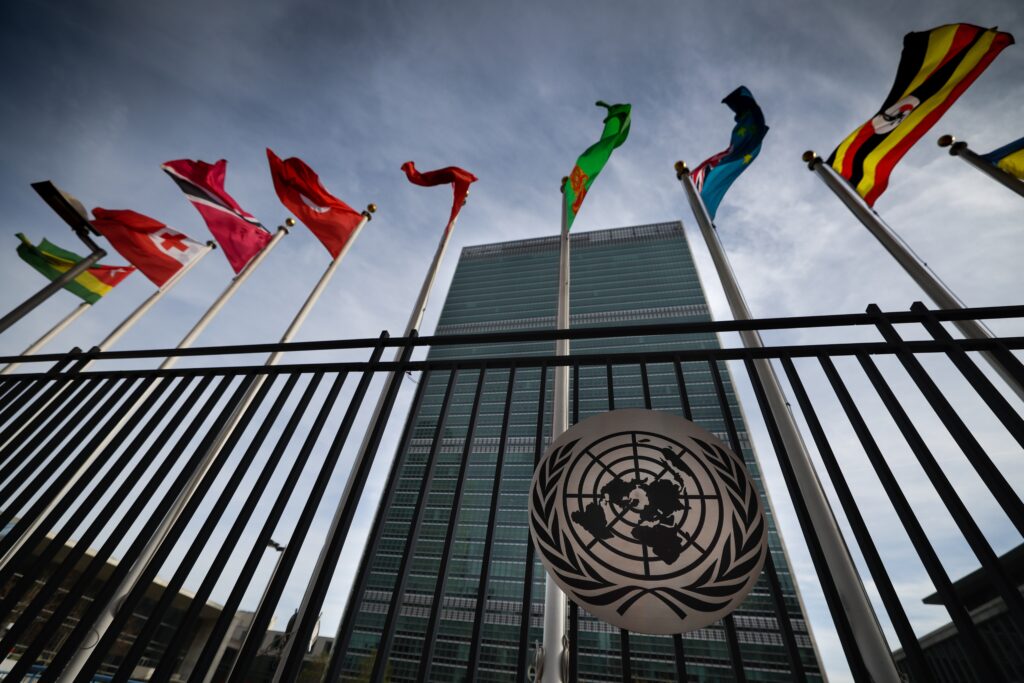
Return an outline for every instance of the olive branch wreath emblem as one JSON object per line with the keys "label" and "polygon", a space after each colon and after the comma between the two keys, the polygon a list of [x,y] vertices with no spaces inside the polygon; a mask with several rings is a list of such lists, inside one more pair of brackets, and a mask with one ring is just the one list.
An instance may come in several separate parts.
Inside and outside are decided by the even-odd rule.
{"label": "olive branch wreath emblem", "polygon": [[557,576],[581,603],[605,606],[622,601],[616,610],[622,616],[644,595],[651,595],[661,601],[683,620],[691,612],[714,612],[727,606],[734,595],[747,581],[749,572],[762,560],[762,543],[766,532],[764,518],[759,512],[757,493],[747,477],[743,463],[720,447],[695,438],[707,462],[717,474],[734,508],[730,538],[722,548],[720,557],[706,568],[703,573],[687,586],[665,587],[622,586],[611,582],[601,575],[588,560],[574,550],[559,528],[557,490],[563,471],[572,460],[578,440],[574,440],[555,450],[538,467],[537,486],[532,488],[530,525],[539,549]]}

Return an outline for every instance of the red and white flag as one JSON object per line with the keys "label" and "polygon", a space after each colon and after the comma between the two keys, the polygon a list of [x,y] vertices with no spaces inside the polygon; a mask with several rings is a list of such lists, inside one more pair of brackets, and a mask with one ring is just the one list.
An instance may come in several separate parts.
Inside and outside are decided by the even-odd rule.
{"label": "red and white flag", "polygon": [[222,159],[212,165],[202,161],[183,159],[165,162],[161,167],[175,182],[186,195],[205,220],[210,231],[221,247],[235,272],[240,272],[245,266],[272,238],[270,232],[252,215],[242,210],[238,204],[224,189],[227,162]]}
{"label": "red and white flag", "polygon": [[275,190],[283,205],[308,227],[329,251],[332,256],[336,258],[349,240],[362,219],[362,214],[328,192],[323,186],[317,174],[301,159],[293,157],[281,161],[268,147],[267,154]]}
{"label": "red and white flag", "polygon": [[93,212],[94,217],[93,224],[102,235],[107,238],[117,251],[156,285],[161,288],[183,267],[189,263],[201,253],[204,245],[152,218],[130,210],[111,210],[96,208]]}

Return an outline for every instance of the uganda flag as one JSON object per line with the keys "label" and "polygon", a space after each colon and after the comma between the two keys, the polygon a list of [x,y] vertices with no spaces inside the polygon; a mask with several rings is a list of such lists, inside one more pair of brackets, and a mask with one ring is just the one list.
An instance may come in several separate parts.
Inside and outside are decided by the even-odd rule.
{"label": "uganda flag", "polygon": [[631,104],[609,105],[600,101],[595,104],[608,110],[608,114],[604,120],[604,128],[599,141],[590,146],[578,159],[570,174],[564,187],[566,210],[566,226],[570,228],[591,185],[607,162],[613,150],[623,144],[628,136],[630,128]]}
{"label": "uganda flag", "polygon": [[895,165],[919,139],[923,136],[1005,47],[1014,42],[1010,34],[967,24],[952,24],[938,27],[926,32],[915,32],[905,35],[903,51],[893,87],[876,115],[854,131],[837,147],[828,160],[833,169],[847,179],[868,205],[872,205],[887,187],[888,177]]}
{"label": "uganda flag", "polygon": [[1021,138],[980,157],[1006,172],[1020,179],[1024,180],[1024,138]]}
{"label": "uganda flag", "polygon": [[[60,248],[44,239],[37,248],[22,233],[16,235],[22,242],[17,249],[18,254],[23,260],[53,282],[83,258]],[[90,268],[70,282],[64,285],[65,289],[91,304],[96,302],[136,269],[129,266],[106,266],[98,265]]]}

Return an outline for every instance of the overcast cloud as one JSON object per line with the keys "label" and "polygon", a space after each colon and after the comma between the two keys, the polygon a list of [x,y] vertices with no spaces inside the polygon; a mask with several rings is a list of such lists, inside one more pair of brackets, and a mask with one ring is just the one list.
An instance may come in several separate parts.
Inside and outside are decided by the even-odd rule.
{"label": "overcast cloud", "polygon": [[[868,303],[902,310],[925,296],[799,159],[805,148],[826,156],[844,136],[874,113],[893,80],[904,33],[958,21],[999,27],[1024,37],[1024,5],[1010,0],[907,2],[514,2],[159,2],[41,1],[4,3],[0,11],[1,246],[0,309],[9,310],[45,283],[15,255],[16,232],[81,250],[69,231],[29,188],[31,182],[49,178],[91,207],[135,209],[200,239],[210,239],[204,224],[158,164],[172,158],[228,159],[227,190],[272,230],[287,215],[273,193],[263,148],[308,161],[331,191],[357,208],[374,201],[380,207],[298,337],[302,340],[376,336],[383,329],[400,334],[447,215],[452,195],[409,185],[398,169],[408,159],[424,170],[454,163],[479,176],[460,220],[423,329],[432,332],[460,249],[466,245],[554,234],[558,230],[559,180],[601,129],[597,100],[633,103],[632,133],[595,184],[573,228],[577,231],[683,219],[716,319],[731,317],[671,166],[680,157],[693,165],[727,145],[733,118],[720,100],[738,85],[747,85],[761,105],[771,128],[759,158],[728,194],[717,215],[721,235],[755,316],[779,316],[862,311]],[[876,209],[970,305],[1019,304],[1024,281],[1024,203],[934,144],[940,133],[954,133],[982,153],[1024,135],[1024,46],[1010,46],[897,168]],[[301,225],[286,239],[201,338],[200,345],[276,341],[330,257]],[[222,253],[214,252],[116,346],[122,349],[172,347],[199,317],[231,275]],[[749,420],[832,680],[845,680],[844,664],[761,422]],[[932,589],[903,538],[880,518],[869,519],[920,634],[949,620],[942,611],[919,603]],[[47,348],[91,347],[153,290],[149,281],[136,273]],[[18,353],[78,303],[70,294],[59,293],[0,338],[0,353]],[[977,564],[940,510],[928,530],[944,550],[954,579]],[[1000,553],[1021,541],[996,511],[977,510]],[[993,422],[982,424],[997,463],[1020,458]],[[340,567],[329,607],[339,608],[353,567]],[[921,510],[940,509],[929,490],[907,487]],[[768,334],[772,342],[808,341],[811,334]],[[287,594],[278,614],[291,614],[299,588]],[[993,322],[1003,334],[1023,334],[1020,324]],[[822,405],[822,421],[838,420],[841,409]],[[742,393],[748,416],[757,411],[753,396]],[[933,446],[941,458],[952,447],[940,440]],[[964,469],[965,499],[975,483]],[[367,491],[380,491],[380,471]],[[338,618],[325,613],[326,633]],[[355,525],[365,534],[365,510]]]}

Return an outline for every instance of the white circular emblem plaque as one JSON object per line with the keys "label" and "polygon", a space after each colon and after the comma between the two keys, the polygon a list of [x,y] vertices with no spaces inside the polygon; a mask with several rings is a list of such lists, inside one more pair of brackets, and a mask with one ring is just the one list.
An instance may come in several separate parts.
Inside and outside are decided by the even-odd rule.
{"label": "white circular emblem plaque", "polygon": [[534,473],[529,503],[531,537],[549,575],[579,605],[602,620],[629,631],[653,634],[680,634],[708,625],[735,610],[753,588],[767,555],[767,535],[762,506],[743,461],[715,436],[684,418],[662,412],[630,409],[613,411],[589,418],[566,431],[549,447]]}

